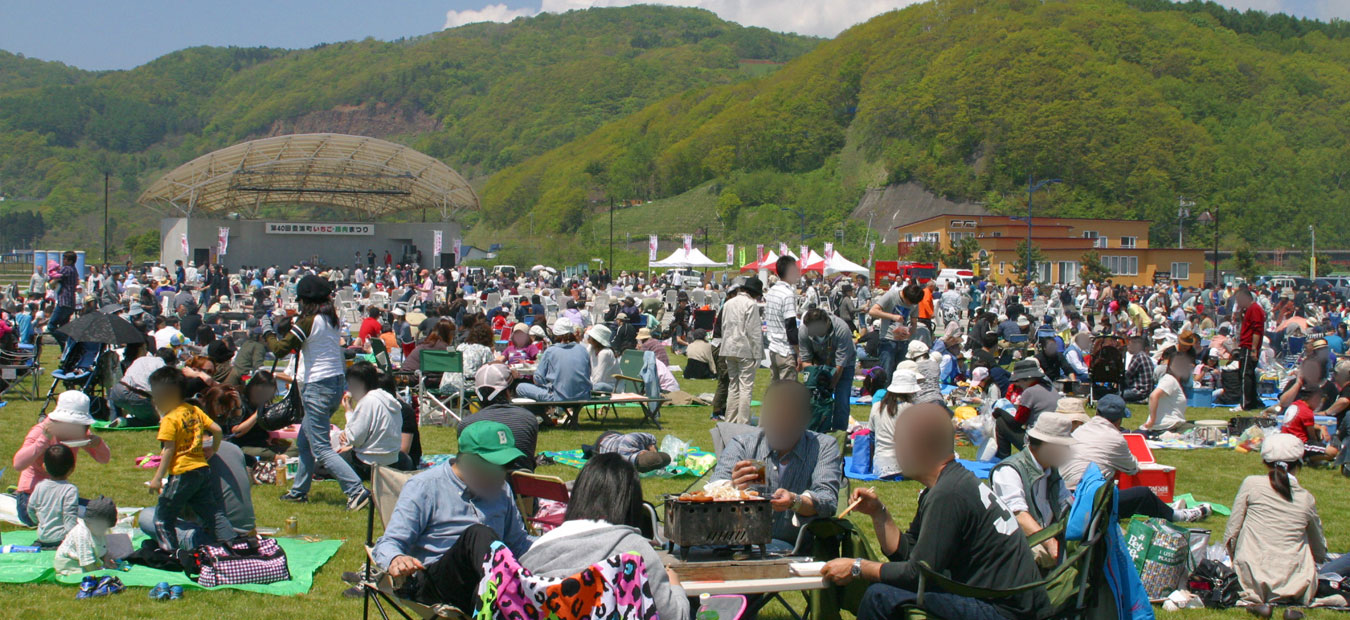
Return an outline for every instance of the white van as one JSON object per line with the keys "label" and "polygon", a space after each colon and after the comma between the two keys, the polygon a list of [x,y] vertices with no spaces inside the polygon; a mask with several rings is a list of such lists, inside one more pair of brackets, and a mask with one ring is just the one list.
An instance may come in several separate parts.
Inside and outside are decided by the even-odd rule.
{"label": "white van", "polygon": [[962,289],[968,286],[974,276],[973,271],[968,269],[942,269],[936,278],[937,287],[940,292],[946,290],[948,282],[953,282],[958,290]]}

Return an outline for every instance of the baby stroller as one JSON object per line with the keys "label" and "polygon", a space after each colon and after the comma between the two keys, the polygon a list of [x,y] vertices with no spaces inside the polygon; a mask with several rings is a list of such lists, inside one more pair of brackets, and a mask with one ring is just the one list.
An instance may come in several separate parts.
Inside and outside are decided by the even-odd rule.
{"label": "baby stroller", "polygon": [[1125,348],[1123,339],[1114,335],[1099,335],[1094,338],[1090,357],[1089,376],[1091,381],[1090,400],[1094,402],[1105,395],[1121,393],[1125,372]]}
{"label": "baby stroller", "polygon": [[73,389],[83,391],[91,400],[91,415],[97,419],[107,419],[109,415],[105,393],[105,380],[116,358],[115,354],[111,353],[111,345],[95,342],[77,342],[71,339],[62,354],[59,368],[51,373],[53,380],[40,414],[44,414],[56,396],[58,385],[64,391]]}

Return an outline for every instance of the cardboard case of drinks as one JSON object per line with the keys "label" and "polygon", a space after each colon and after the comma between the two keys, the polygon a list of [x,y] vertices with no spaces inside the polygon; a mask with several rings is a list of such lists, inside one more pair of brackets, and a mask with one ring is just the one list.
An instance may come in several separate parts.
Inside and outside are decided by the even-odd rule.
{"label": "cardboard case of drinks", "polygon": [[1140,469],[1137,474],[1129,475],[1122,472],[1118,474],[1118,489],[1124,489],[1141,486],[1149,487],[1162,501],[1170,503],[1173,499],[1176,482],[1176,468],[1156,463],[1154,456],[1143,435],[1126,433],[1124,436],[1131,452],[1139,463]]}

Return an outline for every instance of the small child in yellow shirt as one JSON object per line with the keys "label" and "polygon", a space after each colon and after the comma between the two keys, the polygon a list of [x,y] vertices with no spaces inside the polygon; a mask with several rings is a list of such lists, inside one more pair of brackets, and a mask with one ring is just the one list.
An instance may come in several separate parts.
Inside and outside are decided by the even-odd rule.
{"label": "small child in yellow shirt", "polygon": [[[191,507],[207,532],[213,532],[217,540],[230,540],[235,533],[223,509],[218,484],[207,462],[223,440],[222,429],[197,407],[185,402],[186,384],[185,377],[179,369],[167,366],[152,373],[149,379],[152,402],[161,419],[157,438],[162,444],[161,462],[153,477],[147,484],[159,497],[154,521],[159,545],[164,551],[175,552],[180,549],[175,525],[184,507]],[[207,432],[210,436],[210,442],[205,441]],[[167,474],[167,484],[161,483]]]}

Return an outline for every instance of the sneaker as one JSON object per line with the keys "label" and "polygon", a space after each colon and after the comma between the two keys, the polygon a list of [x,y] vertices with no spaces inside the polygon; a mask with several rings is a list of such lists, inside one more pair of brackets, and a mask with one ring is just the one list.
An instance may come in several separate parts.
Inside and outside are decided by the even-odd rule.
{"label": "sneaker", "polygon": [[1174,511],[1174,516],[1173,521],[1180,522],[1193,522],[1200,521],[1208,517],[1212,512],[1211,507],[1207,504],[1202,504],[1194,508],[1185,508]]}
{"label": "sneaker", "polygon": [[342,573],[341,578],[343,582],[353,585],[359,585],[363,580],[363,573],[351,571],[346,571]]}
{"label": "sneaker", "polygon": [[307,494],[298,493],[294,491],[289,491],[279,497],[282,502],[303,503],[308,503],[308,498]]}
{"label": "sneaker", "polygon": [[371,494],[369,490],[362,488],[358,493],[348,498],[347,507],[348,511],[355,511],[360,510],[366,507],[370,500]]}
{"label": "sneaker", "polygon": [[344,590],[342,594],[343,598],[357,599],[362,598],[365,593],[361,587],[357,586],[353,586]]}
{"label": "sneaker", "polygon": [[149,591],[149,598],[160,601],[168,600],[170,595],[170,586],[165,582],[160,582]]}
{"label": "sneaker", "polygon": [[90,597],[101,597],[120,593],[126,589],[118,577],[106,576],[99,579],[97,586]]}
{"label": "sneaker", "polygon": [[184,594],[184,588],[180,585],[175,585],[170,588],[169,600],[177,600],[182,599]]}
{"label": "sneaker", "polygon": [[76,599],[83,599],[90,598],[98,585],[99,578],[92,575],[87,575],[81,581]]}

